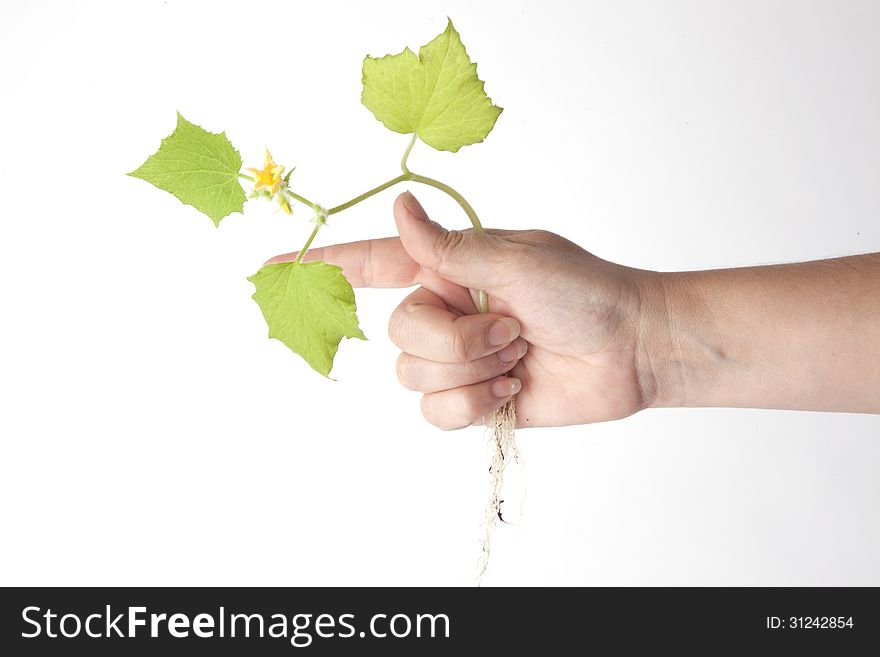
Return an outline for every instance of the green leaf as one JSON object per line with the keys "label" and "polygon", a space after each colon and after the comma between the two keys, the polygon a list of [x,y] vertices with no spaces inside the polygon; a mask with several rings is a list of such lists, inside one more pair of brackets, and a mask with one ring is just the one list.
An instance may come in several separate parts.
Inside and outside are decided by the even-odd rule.
{"label": "green leaf", "polygon": [[159,188],[172,194],[185,204],[191,205],[209,217],[217,227],[221,219],[234,212],[242,212],[245,196],[244,190],[238,180],[238,175],[242,165],[240,154],[229,141],[224,133],[211,133],[189,122],[178,112],[176,129],[171,135],[162,140],[160,148],[137,169],[127,175],[145,180]]}
{"label": "green leaf", "polygon": [[445,31],[419,50],[418,57],[408,47],[400,53],[379,58],[366,57],[363,64],[363,82],[362,103],[390,130],[404,134],[415,133],[426,143],[439,150],[456,152],[463,146],[483,141],[493,127],[502,109],[494,105],[484,90],[484,82],[478,78],[475,63],[471,62],[458,33],[450,20]]}
{"label": "green leaf", "polygon": [[358,325],[355,300],[353,289],[341,272],[341,268],[321,261],[313,261],[302,263],[285,262],[266,265],[248,279],[255,285],[256,291],[253,297],[261,309],[269,328],[269,338],[276,338],[305,359],[312,368],[325,376],[329,374],[340,342],[343,337],[367,340]]}

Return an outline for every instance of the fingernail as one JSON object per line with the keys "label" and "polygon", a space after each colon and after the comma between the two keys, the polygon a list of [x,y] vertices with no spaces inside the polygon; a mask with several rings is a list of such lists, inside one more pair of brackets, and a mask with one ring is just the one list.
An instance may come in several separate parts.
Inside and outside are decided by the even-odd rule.
{"label": "fingernail", "polygon": [[524,357],[527,352],[527,342],[522,339],[518,339],[497,353],[497,355],[502,364],[508,364]]}
{"label": "fingernail", "polygon": [[508,377],[493,382],[491,386],[492,392],[497,398],[505,398],[518,393],[521,389],[521,383],[519,379]]}
{"label": "fingernail", "polygon": [[516,338],[519,334],[520,328],[518,322],[511,318],[503,318],[492,323],[489,328],[487,335],[487,341],[490,346],[498,346],[506,344]]}
{"label": "fingernail", "polygon": [[427,221],[428,219],[427,215],[420,203],[413,194],[406,190],[403,195],[403,203],[407,210],[417,219],[421,221]]}

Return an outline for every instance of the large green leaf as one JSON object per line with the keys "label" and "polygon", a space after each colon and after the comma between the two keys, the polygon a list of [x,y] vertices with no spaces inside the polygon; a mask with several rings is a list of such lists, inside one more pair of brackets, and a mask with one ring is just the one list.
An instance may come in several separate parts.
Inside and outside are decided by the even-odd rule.
{"label": "large green leaf", "polygon": [[261,309],[269,328],[269,338],[276,338],[305,359],[312,368],[326,376],[331,371],[335,354],[342,337],[366,339],[358,325],[354,293],[352,287],[342,274],[341,268],[320,261],[301,263],[286,262],[266,265],[248,279],[255,284],[256,291],[253,297]]}
{"label": "large green leaf", "polygon": [[463,146],[483,141],[493,127],[502,109],[494,105],[484,90],[484,83],[478,78],[475,63],[471,62],[458,33],[450,20],[445,31],[419,50],[418,56],[407,47],[401,53],[378,58],[366,57],[363,64],[363,82],[362,103],[389,129],[403,134],[415,133],[426,143],[439,150],[456,152]]}
{"label": "large green leaf", "polygon": [[240,154],[229,141],[224,133],[215,134],[189,122],[178,112],[176,130],[162,141],[159,150],[151,156],[137,169],[127,174],[145,180],[159,188],[172,194],[185,204],[191,205],[212,219],[215,225],[219,225],[221,219],[234,212],[241,212],[246,198],[238,177],[242,164]]}

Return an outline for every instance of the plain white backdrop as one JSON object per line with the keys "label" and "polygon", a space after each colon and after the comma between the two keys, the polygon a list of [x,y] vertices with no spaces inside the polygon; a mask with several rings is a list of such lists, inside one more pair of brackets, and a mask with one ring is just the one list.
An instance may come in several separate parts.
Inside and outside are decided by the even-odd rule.
{"label": "plain white backdrop", "polygon": [[[873,2],[271,2],[6,2],[0,9],[0,316],[0,584],[208,585],[471,584],[488,485],[486,443],[480,428],[445,434],[421,420],[417,395],[398,387],[385,321],[405,290],[357,291],[359,314],[368,342],[344,341],[331,381],[322,379],[268,333],[246,278],[273,254],[300,248],[311,225],[303,207],[290,219],[267,203],[252,203],[214,228],[207,218],[126,172],[136,168],[174,127],[176,110],[212,131],[225,130],[249,166],[260,166],[264,146],[295,171],[295,189],[328,206],[394,176],[408,138],[385,130],[359,102],[361,58],[425,44],[453,18],[493,101],[506,108],[487,141],[452,155],[418,144],[409,162],[414,169],[449,182],[468,197],[488,227],[552,229],[605,258],[636,267],[675,270],[793,261],[880,250],[880,4]],[[485,584],[880,585],[880,416],[742,410],[653,410],[610,424],[519,432],[529,482],[522,517],[499,530]],[[400,189],[386,192],[333,219],[316,244],[392,234],[391,204]],[[465,227],[466,219],[452,202],[430,189],[414,189],[432,215],[449,227]]]}

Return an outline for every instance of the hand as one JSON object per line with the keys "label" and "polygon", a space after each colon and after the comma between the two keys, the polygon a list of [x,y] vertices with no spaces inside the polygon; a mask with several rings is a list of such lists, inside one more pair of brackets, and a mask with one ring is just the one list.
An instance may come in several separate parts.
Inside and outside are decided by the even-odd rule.
{"label": "hand", "polygon": [[[554,426],[624,418],[650,403],[640,372],[642,319],[638,316],[650,273],[617,265],[597,258],[564,238],[545,231],[448,231],[429,219],[415,197],[407,191],[397,198],[393,209],[400,237],[364,241],[311,249],[303,260],[323,260],[339,266],[354,287],[403,287],[419,285],[396,309],[389,321],[389,337],[402,351],[397,363],[397,374],[403,386],[423,393],[421,410],[428,421],[443,429],[457,429],[479,421],[516,394],[517,427]],[[488,292],[491,313],[477,314],[476,290]],[[297,256],[295,252],[274,258],[269,262],[290,261]]]}

